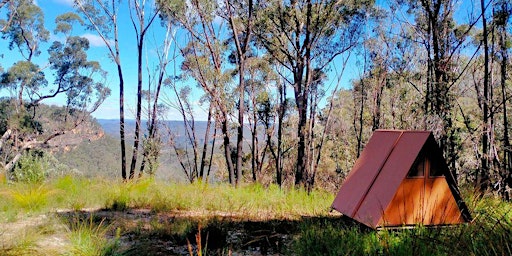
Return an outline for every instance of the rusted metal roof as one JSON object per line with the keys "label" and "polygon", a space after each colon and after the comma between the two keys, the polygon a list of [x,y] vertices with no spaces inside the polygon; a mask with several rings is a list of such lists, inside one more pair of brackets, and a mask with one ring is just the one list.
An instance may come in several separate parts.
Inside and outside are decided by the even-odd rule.
{"label": "rusted metal roof", "polygon": [[[407,131],[385,130],[377,130],[370,139],[364,149],[349,175],[340,189],[332,205],[333,208],[347,216],[352,218],[370,227],[378,227],[384,213],[393,199],[400,185],[407,175],[421,151],[429,140],[429,149],[432,148],[431,143],[439,151],[431,132],[425,131]],[[444,161],[444,160],[438,151],[434,155]],[[457,194],[456,200],[460,200],[460,195]],[[458,190],[452,190],[452,193],[458,193]],[[446,179],[451,183],[454,179]],[[447,167],[446,170],[449,174]]]}

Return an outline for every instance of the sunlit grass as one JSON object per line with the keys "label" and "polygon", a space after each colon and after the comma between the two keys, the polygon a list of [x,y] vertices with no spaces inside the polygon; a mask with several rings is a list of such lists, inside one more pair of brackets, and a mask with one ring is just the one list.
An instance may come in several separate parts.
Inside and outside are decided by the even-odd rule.
{"label": "sunlit grass", "polygon": [[66,255],[94,256],[105,255],[114,255],[119,248],[119,244],[118,240],[120,236],[119,230],[116,233],[114,239],[109,239],[107,235],[111,228],[102,221],[98,223],[95,222],[92,215],[89,219],[83,220],[76,218],[70,220],[69,227],[68,237],[70,241],[70,245],[67,249],[68,253]]}
{"label": "sunlit grass", "polygon": [[[119,251],[119,238],[123,232],[150,236],[171,237],[183,240],[198,230],[199,224],[206,228],[217,227],[221,229],[234,226],[233,222],[226,224],[226,220],[233,221],[241,220],[267,222],[286,220],[298,221],[292,235],[287,249],[291,255],[481,255],[512,255],[512,204],[490,195],[482,196],[464,190],[464,197],[474,217],[473,223],[442,228],[419,227],[400,231],[392,230],[371,231],[363,230],[332,217],[326,217],[335,194],[319,190],[308,193],[300,189],[287,188],[283,189],[276,186],[263,186],[259,184],[244,184],[237,188],[224,184],[177,184],[149,179],[143,179],[127,182],[97,179],[85,179],[66,176],[43,184],[0,183],[0,237],[2,233],[2,226],[21,221],[28,216],[50,215],[56,211],[77,212],[86,209],[103,209],[121,211],[132,209],[144,209],[151,213],[145,223],[128,223],[115,226],[99,221],[71,219],[66,230],[61,230],[70,245],[65,249],[72,255],[103,255]],[[3,239],[0,255],[45,255],[36,243],[53,232],[41,228],[27,233],[19,233],[14,240]],[[158,217],[169,213],[186,217],[179,220],[167,221]]]}
{"label": "sunlit grass", "polygon": [[50,187],[40,184],[15,184],[15,185],[0,187],[0,195],[2,198],[0,205],[1,212],[3,216],[9,219],[15,218],[19,215],[43,212],[47,212],[51,205],[52,197],[56,194],[56,190]]}
{"label": "sunlit grass", "polygon": [[199,212],[207,215],[218,213],[245,216],[249,218],[294,218],[305,215],[310,216],[327,214],[335,195],[325,192],[315,191],[309,194],[302,190],[288,189],[281,189],[276,186],[264,187],[258,184],[248,184],[237,188],[224,184],[204,184],[200,183],[188,184],[166,184],[148,179],[137,182],[120,183],[110,186],[109,193],[104,205],[107,209],[124,210],[128,208],[143,208],[150,209],[156,212],[173,211],[186,211]]}

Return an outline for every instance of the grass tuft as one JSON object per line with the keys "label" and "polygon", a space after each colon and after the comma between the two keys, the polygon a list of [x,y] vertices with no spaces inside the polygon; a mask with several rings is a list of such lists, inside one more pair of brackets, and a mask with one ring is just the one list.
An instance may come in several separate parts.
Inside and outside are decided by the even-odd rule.
{"label": "grass tuft", "polygon": [[7,191],[2,194],[6,195],[11,201],[13,207],[24,210],[30,212],[37,212],[41,211],[48,205],[50,196],[56,193],[56,191],[43,185],[31,185],[21,184],[18,186],[11,190]]}
{"label": "grass tuft", "polygon": [[108,255],[116,255],[120,247],[119,237],[120,239],[120,231],[118,228],[113,239],[108,239],[108,233],[111,228],[107,225],[104,224],[103,219],[98,223],[94,222],[94,217],[90,216],[87,220],[83,220],[79,218],[74,218],[69,224],[70,229],[68,236],[71,244],[69,250],[69,255],[91,256]]}
{"label": "grass tuft", "polygon": [[[464,190],[465,200],[475,220],[469,224],[440,228],[417,227],[412,229],[372,231],[363,230],[336,217],[329,216],[329,207],[334,199],[334,194],[323,191],[313,191],[309,194],[302,190],[280,188],[272,185],[267,187],[260,184],[245,184],[235,188],[227,184],[171,184],[151,179],[143,179],[125,183],[98,179],[87,179],[65,176],[42,184],[15,183],[11,184],[0,183],[0,221],[0,255],[45,255],[59,254],[40,250],[38,242],[56,232],[46,228],[29,229],[30,233],[17,232],[15,239],[6,239],[1,235],[9,232],[2,229],[10,224],[23,222],[31,216],[49,215],[57,208],[61,212],[86,214],[102,207],[118,211],[144,209],[127,214],[112,212],[110,225],[97,218],[76,218],[61,214],[65,219],[70,220],[65,231],[60,231],[70,244],[69,249],[71,255],[111,255],[120,253],[121,228],[124,234],[141,238],[154,253],[164,249],[154,246],[163,240],[175,245],[187,245],[187,238],[192,246],[197,243],[195,235],[202,234],[202,241],[209,247],[202,247],[202,252],[227,252],[232,249],[259,248],[267,247],[269,253],[284,252],[295,255],[512,255],[512,204],[489,195],[483,196]],[[135,253],[147,249],[131,244],[127,251]],[[140,212],[141,219],[134,220],[127,217]],[[176,246],[174,253],[184,253]],[[119,218],[127,223],[116,222]]]}

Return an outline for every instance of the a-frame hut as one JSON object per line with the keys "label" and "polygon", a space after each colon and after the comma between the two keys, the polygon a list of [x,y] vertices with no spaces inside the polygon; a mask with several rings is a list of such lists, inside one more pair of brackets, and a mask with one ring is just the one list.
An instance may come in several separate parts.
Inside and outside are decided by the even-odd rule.
{"label": "a-frame hut", "polygon": [[351,218],[372,228],[391,226],[395,227],[420,224],[425,225],[445,225],[456,224],[470,221],[471,217],[468,210],[461,197],[455,181],[431,132],[418,131],[377,130],[369,140],[348,176],[342,185],[332,205],[334,209]]}

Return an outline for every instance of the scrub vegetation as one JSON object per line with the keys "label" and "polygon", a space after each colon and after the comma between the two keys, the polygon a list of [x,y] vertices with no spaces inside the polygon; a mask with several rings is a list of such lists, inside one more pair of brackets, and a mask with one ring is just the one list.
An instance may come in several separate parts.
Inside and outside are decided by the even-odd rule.
{"label": "scrub vegetation", "polygon": [[0,184],[0,194],[4,200],[0,201],[0,255],[157,255],[162,254],[201,255],[227,255],[231,253],[254,254],[305,255],[509,255],[512,251],[512,205],[492,196],[483,197],[470,191],[465,191],[464,195],[474,217],[474,222],[455,226],[372,230],[344,218],[329,210],[334,197],[333,193],[317,190],[308,193],[301,189],[281,189],[276,186],[265,187],[257,184],[248,184],[235,188],[227,184],[174,184],[151,179],[136,180],[128,183],[110,180],[64,176],[43,182]]}
{"label": "scrub vegetation", "polygon": [[[68,1],[0,0],[0,255],[362,255],[512,255],[512,193],[511,94],[512,5],[509,0],[357,0],[78,0]],[[378,129],[430,130],[474,218],[471,223],[452,226],[370,230],[329,210],[335,195],[374,131]],[[119,113],[116,119],[100,122],[93,117]]]}

